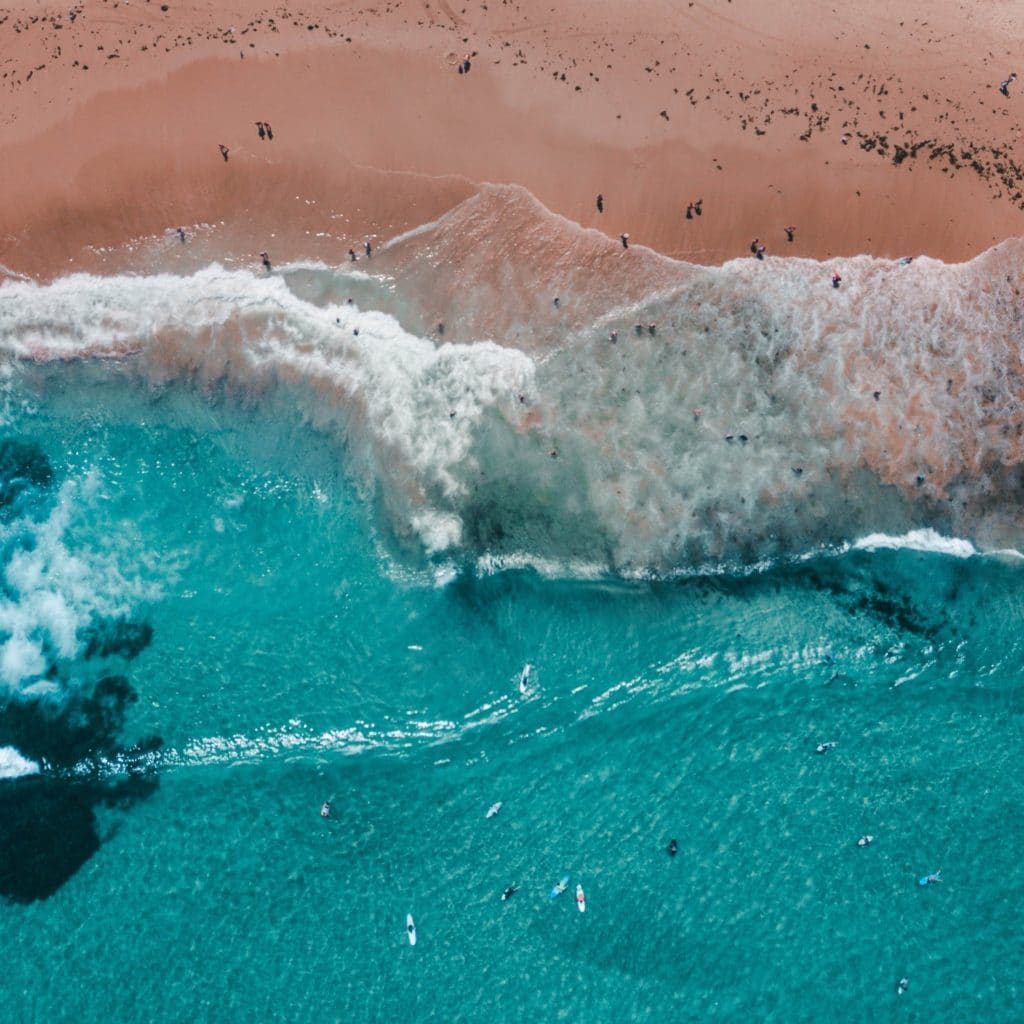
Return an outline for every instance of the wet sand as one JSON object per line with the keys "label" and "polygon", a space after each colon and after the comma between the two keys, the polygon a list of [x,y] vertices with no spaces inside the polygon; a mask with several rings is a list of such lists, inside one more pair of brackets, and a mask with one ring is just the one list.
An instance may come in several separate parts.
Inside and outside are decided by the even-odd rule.
{"label": "wet sand", "polygon": [[[334,262],[439,216],[489,182],[522,185],[558,215],[677,258],[712,264],[748,254],[751,238],[760,238],[771,255],[927,254],[949,261],[966,260],[1006,237],[1024,234],[1024,170],[1019,167],[1024,86],[1014,82],[1006,98],[998,90],[1023,31],[1002,8],[968,11],[951,4],[911,18],[876,0],[836,13],[804,0],[766,7],[751,0],[692,3],[673,10],[657,3],[478,3],[466,8],[421,0],[329,11],[324,3],[254,12],[222,3],[108,3],[0,16],[0,190],[0,263],[14,272],[45,277],[78,269],[119,269],[152,259],[153,246],[124,244],[185,229],[197,259],[214,255],[248,261],[267,248],[275,261],[310,256]],[[258,138],[258,120],[271,122],[274,141]],[[701,216],[686,217],[687,205],[702,198]]]}

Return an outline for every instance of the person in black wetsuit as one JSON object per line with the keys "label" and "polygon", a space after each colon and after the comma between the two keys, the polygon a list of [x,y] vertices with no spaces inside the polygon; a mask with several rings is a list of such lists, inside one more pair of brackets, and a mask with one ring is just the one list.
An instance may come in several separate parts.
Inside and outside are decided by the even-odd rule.
{"label": "person in black wetsuit", "polygon": [[507,901],[518,889],[517,883],[513,883],[506,887],[501,896],[502,901]]}
{"label": "person in black wetsuit", "polygon": [[677,854],[678,850],[678,845],[677,840],[673,837],[668,845],[667,850],[668,854],[673,857]]}

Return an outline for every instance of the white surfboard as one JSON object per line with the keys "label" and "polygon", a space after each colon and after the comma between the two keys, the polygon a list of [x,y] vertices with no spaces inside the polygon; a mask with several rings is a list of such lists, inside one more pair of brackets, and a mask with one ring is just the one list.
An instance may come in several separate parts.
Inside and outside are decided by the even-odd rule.
{"label": "white surfboard", "polygon": [[498,814],[503,805],[502,801],[498,801],[490,806],[486,813],[485,817],[488,819],[492,818]]}
{"label": "white surfboard", "polygon": [[530,680],[533,667],[531,663],[527,663],[521,671],[518,684],[519,691],[523,696],[528,695],[531,689]]}
{"label": "white surfboard", "polygon": [[584,913],[586,909],[586,904],[584,891],[581,884],[577,884],[576,889],[576,901],[579,912]]}
{"label": "white surfboard", "polygon": [[417,941],[416,929],[413,917],[411,914],[407,914],[406,923],[407,934],[409,943],[411,946],[415,946]]}

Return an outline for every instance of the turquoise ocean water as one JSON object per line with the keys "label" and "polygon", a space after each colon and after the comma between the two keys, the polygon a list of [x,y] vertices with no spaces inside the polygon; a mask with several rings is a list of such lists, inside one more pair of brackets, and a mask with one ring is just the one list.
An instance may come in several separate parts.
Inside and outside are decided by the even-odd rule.
{"label": "turquoise ocean water", "polygon": [[[4,387],[3,451],[0,765],[2,928],[7,946],[1,1021],[603,1021],[1018,1020],[1021,970],[1022,640],[1021,563],[918,532],[863,546],[816,547],[758,566],[648,575],[520,562],[413,556],[383,510],[395,502],[354,464],[360,453],[272,388],[231,386],[190,373],[127,375],[105,359],[32,359],[11,360]],[[550,901],[547,891],[565,873],[573,879],[568,894]],[[406,943],[405,914],[415,915],[419,943]],[[943,883],[920,888],[917,877],[941,869]],[[576,913],[575,883],[585,886],[586,914]]]}

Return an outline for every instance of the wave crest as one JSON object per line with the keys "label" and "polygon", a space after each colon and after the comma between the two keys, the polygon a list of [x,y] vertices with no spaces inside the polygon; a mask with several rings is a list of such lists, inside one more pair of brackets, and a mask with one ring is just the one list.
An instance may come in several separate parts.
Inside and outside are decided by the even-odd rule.
{"label": "wave crest", "polygon": [[[46,286],[9,281],[0,288],[0,347],[16,365],[107,359],[109,372],[159,387],[182,380],[213,394],[226,385],[252,400],[283,388],[312,426],[338,439],[356,476],[379,500],[393,534],[430,556],[597,565],[628,574],[782,557],[872,534],[899,536],[921,527],[965,538],[982,547],[1017,546],[1023,527],[1015,494],[1024,480],[1020,276],[1024,242],[1005,243],[968,264],[950,266],[922,257],[908,265],[862,256],[823,265],[809,260],[739,260],[714,269],[687,265],[617,243],[548,213],[521,189],[487,188],[440,220],[379,250],[366,272],[301,265],[268,278],[212,266],[189,277],[67,277]],[[840,267],[843,287],[832,289],[829,274]]]}

